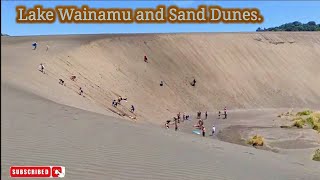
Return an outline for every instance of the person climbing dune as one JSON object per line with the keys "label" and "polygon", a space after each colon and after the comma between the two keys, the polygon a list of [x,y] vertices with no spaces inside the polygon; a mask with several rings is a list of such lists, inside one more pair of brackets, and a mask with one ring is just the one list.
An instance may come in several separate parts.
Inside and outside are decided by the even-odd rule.
{"label": "person climbing dune", "polygon": [[39,71],[43,73],[44,75],[45,73],[44,69],[45,69],[44,65],[41,63],[40,63],[39,67]]}
{"label": "person climbing dune", "polygon": [[131,104],[131,108],[130,112],[133,113],[134,113],[135,109],[136,108],[132,105]]}
{"label": "person climbing dune", "polygon": [[194,79],[191,84],[193,86],[195,86],[196,82],[196,80]]}
{"label": "person climbing dune", "polygon": [[83,90],[80,86],[79,90],[79,92],[80,90],[79,95],[83,95]]}
{"label": "person climbing dune", "polygon": [[148,59],[146,55],[144,57],[144,61],[148,63]]}

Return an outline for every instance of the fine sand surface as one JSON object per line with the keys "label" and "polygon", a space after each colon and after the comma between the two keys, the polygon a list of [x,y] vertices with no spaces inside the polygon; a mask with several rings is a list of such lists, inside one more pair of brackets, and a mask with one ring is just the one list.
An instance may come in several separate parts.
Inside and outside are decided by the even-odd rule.
{"label": "fine sand surface", "polygon": [[[319,134],[310,128],[298,129],[284,129],[279,127],[290,123],[276,117],[290,109],[299,110],[306,108],[320,110],[320,32],[275,32],[262,33],[205,33],[183,34],[83,35],[20,37],[1,37],[1,102],[2,106],[1,135],[1,178],[9,179],[9,166],[14,165],[59,165],[66,166],[66,179],[193,179],[291,179],[320,180],[320,163],[311,160],[312,153],[320,146]],[[209,111],[209,118],[204,122],[208,133],[206,138],[191,133],[196,122],[195,115],[199,111]],[[185,112],[191,115],[191,121],[180,123],[178,132],[174,131],[172,126],[168,129],[164,129],[164,122],[179,113]],[[266,146],[256,149],[245,144],[245,140],[257,133],[265,137]],[[217,119],[217,111],[226,105],[229,111],[228,119]],[[128,98],[127,102],[123,101],[117,108],[112,107],[112,100],[120,96]],[[217,126],[217,135],[209,136],[212,124]],[[46,74],[42,74],[38,69],[39,63],[44,63]],[[31,44],[36,40],[40,46],[36,50],[32,50]],[[135,114],[129,111],[132,104],[137,108]],[[189,85],[194,77],[197,82],[195,87]],[[78,95],[79,87],[83,88],[84,96]],[[59,84],[60,78],[66,81],[65,87]],[[143,59],[144,54],[148,56],[149,62],[145,63]],[[76,81],[69,80],[72,75],[77,75]],[[161,79],[165,82],[164,86],[159,86]]]}
{"label": "fine sand surface", "polygon": [[[293,33],[283,32],[267,33],[210,33],[174,34],[88,35],[18,37],[1,37],[2,45],[2,81],[8,81],[36,93],[41,96],[60,103],[83,109],[111,115],[110,109],[129,116],[137,116],[137,120],[146,120],[158,124],[173,116],[178,112],[213,111],[226,106],[230,109],[241,109],[307,107],[319,108],[320,104],[320,32],[299,32]],[[128,97],[128,102],[115,109],[111,107],[112,101],[119,96]],[[45,63],[47,74],[43,75],[37,70],[39,63]],[[83,87],[86,98],[79,98],[78,91],[79,87]],[[137,111],[135,115],[129,112],[131,104],[135,105]],[[31,45],[36,40],[39,45],[38,50],[33,51]],[[66,82],[65,88],[58,84],[60,77]],[[69,80],[72,75],[78,76],[76,82]],[[143,61],[143,55],[148,55],[149,63]],[[197,82],[193,88],[190,83],[195,78]],[[166,83],[163,87],[159,86],[161,79]],[[46,45],[49,45],[49,51],[46,51]]]}
{"label": "fine sand surface", "polygon": [[231,144],[208,138],[201,138],[190,134],[157,128],[151,125],[140,124],[82,110],[56,103],[20,89],[12,85],[2,84],[2,117],[1,126],[2,130],[1,139],[2,143],[1,148],[2,155],[1,162],[1,179],[9,179],[9,166],[14,165],[62,165],[66,167],[66,179],[130,179],[134,180],[147,179],[178,179],[214,179],[237,180],[241,179],[278,180],[290,179],[301,180],[319,180],[319,163],[311,161],[301,162],[284,155]]}

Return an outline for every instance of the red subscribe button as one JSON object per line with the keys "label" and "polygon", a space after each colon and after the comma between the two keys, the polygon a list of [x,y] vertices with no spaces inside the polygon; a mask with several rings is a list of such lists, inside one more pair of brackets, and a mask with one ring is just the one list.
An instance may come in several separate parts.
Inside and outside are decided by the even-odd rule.
{"label": "red subscribe button", "polygon": [[65,175],[65,167],[61,166],[14,166],[10,167],[10,177],[15,178],[63,178]]}

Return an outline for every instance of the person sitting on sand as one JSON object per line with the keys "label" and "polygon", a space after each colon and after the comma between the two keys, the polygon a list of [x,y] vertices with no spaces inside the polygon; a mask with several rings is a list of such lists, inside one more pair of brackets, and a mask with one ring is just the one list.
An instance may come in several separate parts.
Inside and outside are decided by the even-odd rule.
{"label": "person sitting on sand", "polygon": [[131,111],[130,109],[131,113],[134,113],[135,109],[133,105],[131,105]]}
{"label": "person sitting on sand", "polygon": [[75,77],[74,75],[69,78],[73,81],[75,81],[76,77],[76,75]]}
{"label": "person sitting on sand", "polygon": [[64,80],[60,79],[59,80],[59,84],[64,85],[65,85],[64,82]]}

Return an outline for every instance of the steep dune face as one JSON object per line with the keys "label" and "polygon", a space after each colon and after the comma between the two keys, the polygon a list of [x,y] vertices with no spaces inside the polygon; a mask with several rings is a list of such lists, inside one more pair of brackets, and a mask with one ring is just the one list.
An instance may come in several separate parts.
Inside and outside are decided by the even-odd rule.
{"label": "steep dune face", "polygon": [[[245,108],[312,107],[320,107],[320,33],[223,33],[179,34],[116,35],[89,35],[67,36],[27,37],[1,37],[2,43],[2,80],[19,85],[57,102],[102,113],[119,112],[132,116],[137,116],[138,120],[149,120],[153,122],[161,123],[179,112],[193,112],[199,110],[215,111],[226,106],[230,109]],[[112,100],[119,96],[128,97],[128,102],[124,102],[116,109],[111,106]],[[46,64],[47,75],[43,75],[36,68],[42,62]],[[32,41],[38,41],[40,47],[34,51],[30,49]],[[85,99],[77,94],[79,87],[83,87],[85,94]],[[136,115],[129,112],[131,104],[136,106]],[[65,79],[66,83],[65,87],[58,84],[59,78]],[[71,75],[76,75],[78,79],[74,82],[69,79]],[[197,82],[195,88],[190,84],[194,77]],[[149,63],[143,61],[143,55],[148,55]],[[165,82],[164,86],[159,86],[161,79]],[[51,47],[46,52],[46,43]]]}

